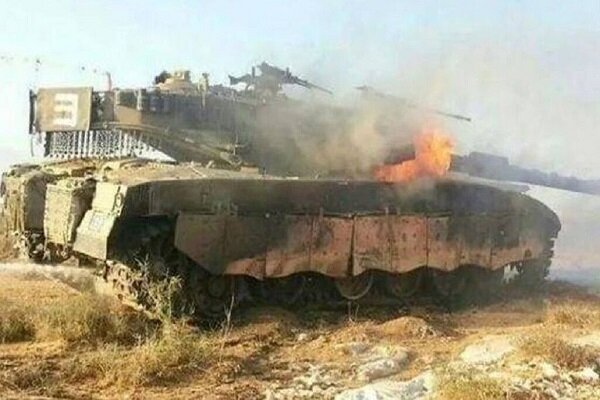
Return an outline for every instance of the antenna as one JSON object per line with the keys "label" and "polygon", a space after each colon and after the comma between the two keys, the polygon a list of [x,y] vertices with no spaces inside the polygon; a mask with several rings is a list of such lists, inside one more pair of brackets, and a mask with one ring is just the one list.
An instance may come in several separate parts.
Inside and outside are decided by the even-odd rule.
{"label": "antenna", "polygon": [[18,63],[29,65],[33,65],[35,69],[36,79],[42,67],[46,67],[62,69],[67,69],[78,70],[84,72],[89,72],[95,75],[106,76],[107,90],[111,90],[113,86],[112,75],[109,71],[94,67],[84,65],[66,64],[61,62],[51,61],[37,57],[8,54],[0,54],[0,61],[7,64]]}

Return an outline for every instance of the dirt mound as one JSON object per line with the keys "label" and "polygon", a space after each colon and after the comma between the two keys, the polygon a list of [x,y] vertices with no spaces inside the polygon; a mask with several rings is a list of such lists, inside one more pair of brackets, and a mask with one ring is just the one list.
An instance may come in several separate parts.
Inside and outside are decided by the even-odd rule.
{"label": "dirt mound", "polygon": [[408,316],[404,316],[399,318],[388,321],[373,328],[373,331],[382,337],[407,339],[416,338],[422,338],[440,336],[440,332],[424,319],[418,317]]}
{"label": "dirt mound", "polygon": [[253,308],[246,310],[243,316],[233,321],[235,330],[230,336],[230,341],[258,340],[263,341],[274,340],[291,335],[292,333],[299,324],[297,317],[294,313],[283,309],[272,307],[266,307],[262,308]]}

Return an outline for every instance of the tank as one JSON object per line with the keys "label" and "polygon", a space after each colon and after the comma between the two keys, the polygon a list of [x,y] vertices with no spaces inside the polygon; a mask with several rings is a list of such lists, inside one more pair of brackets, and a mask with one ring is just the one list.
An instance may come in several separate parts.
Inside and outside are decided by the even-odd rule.
{"label": "tank", "polygon": [[[117,89],[98,93],[90,88],[45,88],[31,94],[31,133],[40,133],[45,139],[45,156],[54,159],[40,164],[15,166],[3,175],[3,203],[12,228],[21,238],[22,253],[39,262],[61,262],[71,259],[97,268],[123,301],[154,310],[161,305],[156,289],[174,284],[178,312],[203,317],[220,316],[232,306],[260,302],[283,305],[314,303],[324,305],[349,302],[405,302],[425,288],[433,289],[439,298],[448,302],[467,295],[479,298],[499,290],[507,267],[517,270],[522,281],[537,285],[546,277],[560,223],[552,210],[514,188],[452,171],[398,182],[340,173],[314,177],[302,173],[314,171],[306,160],[284,163],[291,153],[277,154],[278,146],[260,147],[266,138],[260,120],[276,112],[295,128],[303,117],[294,111],[302,106],[280,93],[282,84],[295,84],[321,91],[327,90],[264,62],[253,73],[229,79],[231,84],[246,83],[245,90],[210,84],[205,73],[199,83],[192,83],[188,72],[161,73],[149,89]],[[155,161],[138,156],[149,149],[168,155],[172,160]],[[333,113],[342,120],[353,110],[337,110]],[[307,130],[311,132],[326,128],[313,123]]]}

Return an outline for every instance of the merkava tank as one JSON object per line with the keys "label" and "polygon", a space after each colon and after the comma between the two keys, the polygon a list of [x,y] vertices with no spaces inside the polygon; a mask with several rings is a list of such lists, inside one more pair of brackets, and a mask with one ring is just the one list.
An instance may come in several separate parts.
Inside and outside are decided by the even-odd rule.
{"label": "merkava tank", "polygon": [[[375,180],[371,176],[307,175],[312,167],[296,160],[293,150],[280,155],[281,145],[267,150],[263,147],[268,139],[258,121],[274,115],[297,117],[298,102],[280,94],[282,84],[295,84],[322,91],[326,90],[263,62],[260,72],[230,78],[231,84],[246,83],[246,90],[209,84],[207,74],[194,84],[187,72],[161,73],[149,89],[95,91],[91,88],[47,88],[31,94],[30,133],[42,134],[47,163],[14,166],[3,175],[4,208],[13,230],[19,235],[22,252],[37,262],[61,262],[70,258],[98,267],[123,300],[152,308],[157,304],[151,288],[159,283],[177,281],[179,304],[184,311],[198,316],[219,315],[230,305],[254,301],[288,305],[306,302],[367,301],[374,297],[404,301],[416,295],[427,284],[444,300],[467,293],[484,294],[498,290],[506,267],[516,268],[522,279],[535,283],[543,280],[551,261],[553,241],[561,227],[557,217],[548,207],[522,193],[458,173],[400,182]],[[159,161],[136,157],[150,148],[172,158]],[[353,110],[336,109],[331,113],[344,118]]]}

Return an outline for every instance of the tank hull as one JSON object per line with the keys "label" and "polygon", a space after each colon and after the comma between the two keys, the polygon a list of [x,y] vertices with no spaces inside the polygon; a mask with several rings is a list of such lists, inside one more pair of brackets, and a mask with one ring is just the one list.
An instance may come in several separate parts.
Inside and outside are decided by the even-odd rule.
{"label": "tank hull", "polygon": [[[104,276],[134,301],[151,304],[141,288],[151,281],[180,275],[188,297],[195,299],[202,286],[209,292],[213,286],[222,289],[217,299],[229,295],[228,283],[240,278],[262,287],[261,294],[275,282],[287,288],[283,296],[288,299],[298,295],[294,286],[304,286],[305,276],[317,276],[332,283],[344,299],[358,299],[369,291],[375,275],[385,276],[392,293],[407,295],[412,277],[425,269],[443,277],[469,267],[491,274],[507,267],[549,263],[552,242],[561,226],[556,215],[544,205],[523,194],[455,177],[399,184],[339,179],[295,179],[199,168],[192,164],[171,165],[136,160],[97,166],[88,180],[68,175],[52,175],[55,183],[48,184],[44,206],[44,232],[53,232],[43,239],[47,258],[69,255],[94,262],[104,268]],[[57,224],[55,216],[64,214],[66,206],[78,212],[64,224]],[[202,303],[193,306],[202,313],[202,307],[215,308]],[[48,166],[39,169],[49,174]]]}

